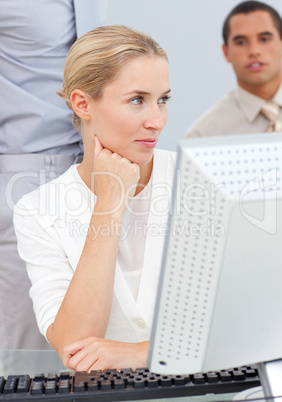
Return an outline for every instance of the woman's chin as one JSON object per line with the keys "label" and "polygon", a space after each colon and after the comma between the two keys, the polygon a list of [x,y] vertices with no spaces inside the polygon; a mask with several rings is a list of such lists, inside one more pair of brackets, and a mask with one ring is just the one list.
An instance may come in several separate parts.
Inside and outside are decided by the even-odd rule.
{"label": "woman's chin", "polygon": [[129,158],[128,159],[133,163],[135,163],[139,165],[140,166],[144,166],[149,164],[152,160],[154,153],[153,149],[150,153],[142,154],[141,156],[141,154],[134,156],[133,155]]}

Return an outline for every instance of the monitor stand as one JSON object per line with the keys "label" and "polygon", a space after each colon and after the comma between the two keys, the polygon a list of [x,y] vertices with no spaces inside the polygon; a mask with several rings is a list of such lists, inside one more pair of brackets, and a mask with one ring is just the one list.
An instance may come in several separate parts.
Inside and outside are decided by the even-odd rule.
{"label": "monitor stand", "polygon": [[232,401],[254,401],[254,400],[263,402],[264,401],[270,402],[275,400],[275,398],[280,397],[276,402],[281,401],[282,391],[282,359],[278,360],[272,361],[256,364],[260,379],[261,386],[251,388],[240,392],[233,397]]}
{"label": "monitor stand", "polygon": [[257,367],[259,376],[263,391],[265,397],[282,397],[282,359],[270,361],[257,364]]}

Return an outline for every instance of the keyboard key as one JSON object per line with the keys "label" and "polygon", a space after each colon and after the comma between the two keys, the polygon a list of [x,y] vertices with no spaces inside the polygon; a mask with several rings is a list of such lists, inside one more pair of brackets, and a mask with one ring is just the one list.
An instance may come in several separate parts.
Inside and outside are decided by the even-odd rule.
{"label": "keyboard key", "polygon": [[126,381],[127,387],[134,386],[135,377],[133,376],[129,377],[126,379]]}
{"label": "keyboard key", "polygon": [[133,384],[134,388],[145,388],[145,381],[143,377],[139,376],[140,377],[136,377],[134,380]]}
{"label": "keyboard key", "polygon": [[48,395],[52,394],[56,394],[57,390],[57,384],[56,380],[51,380],[50,378],[47,382],[46,380],[45,388],[45,392],[46,396],[48,393]]}
{"label": "keyboard key", "polygon": [[200,373],[197,373],[193,375],[193,383],[196,384],[204,384],[206,382],[204,374]]}
{"label": "keyboard key", "polygon": [[94,380],[89,382],[88,382],[87,386],[87,390],[90,392],[93,392],[98,391],[101,383],[101,381],[97,382],[99,381]]}
{"label": "keyboard key", "polygon": [[22,375],[18,377],[20,378],[19,379],[17,387],[17,393],[27,393],[29,390],[31,380],[29,375]]}
{"label": "keyboard key", "polygon": [[86,384],[88,384],[83,381],[76,381],[74,387],[74,391],[77,392],[84,392],[86,388]]}
{"label": "keyboard key", "polygon": [[8,376],[6,383],[5,382],[3,393],[6,394],[14,393],[16,392],[16,388],[18,380],[16,376]]}
{"label": "keyboard key", "polygon": [[45,380],[45,375],[42,373],[38,374],[36,374],[33,380],[35,382],[44,382]]}
{"label": "keyboard key", "polygon": [[43,394],[43,384],[42,382],[37,380],[35,381],[33,380],[31,384],[31,393],[32,395],[36,395]]}
{"label": "keyboard key", "polygon": [[209,372],[206,374],[207,378],[207,382],[210,383],[215,383],[219,381],[219,377],[218,377],[217,373],[213,372]]}
{"label": "keyboard key", "polygon": [[68,372],[61,372],[59,376],[60,380],[67,380],[71,378],[70,375],[70,373]]}
{"label": "keyboard key", "polygon": [[186,377],[178,375],[176,377],[175,375],[174,381],[174,385],[183,385],[187,383],[188,382],[190,382],[190,377]]}
{"label": "keyboard key", "polygon": [[123,379],[119,378],[120,379],[115,379],[113,384],[113,388],[116,389],[125,389],[125,381]]}
{"label": "keyboard key", "polygon": [[129,376],[133,374],[134,373],[132,369],[130,368],[125,368],[120,370],[120,374],[127,375]]}
{"label": "keyboard key", "polygon": [[105,373],[106,376],[110,376],[113,377],[119,374],[118,370],[114,369],[110,370],[106,370]]}
{"label": "keyboard key", "polygon": [[170,376],[161,376],[160,382],[161,386],[168,386],[172,385],[172,380]]}
{"label": "keyboard key", "polygon": [[46,381],[56,381],[56,382],[58,381],[58,377],[56,373],[48,373],[47,378],[46,376]]}
{"label": "keyboard key", "polygon": [[143,376],[147,376],[145,375],[150,374],[150,372],[148,368],[138,368],[137,367],[136,372],[139,376],[141,374]]}
{"label": "keyboard key", "polygon": [[244,373],[240,370],[233,370],[233,377],[234,381],[238,381],[246,379],[245,378],[245,377]]}
{"label": "keyboard key", "polygon": [[102,391],[107,390],[111,390],[112,388],[112,384],[110,380],[106,379],[105,379],[101,381],[101,389]]}
{"label": "keyboard key", "polygon": [[69,393],[70,389],[70,380],[68,379],[60,379],[58,383],[58,393],[60,394],[65,393]]}
{"label": "keyboard key", "polygon": [[159,386],[159,381],[158,377],[157,377],[153,375],[152,375],[148,377],[147,382],[147,386],[150,388],[155,388]]}
{"label": "keyboard key", "polygon": [[223,370],[219,372],[220,379],[223,383],[224,382],[232,381],[233,378],[231,373],[229,371]]}
{"label": "keyboard key", "polygon": [[257,373],[255,369],[251,368],[247,369],[246,369],[245,373],[246,377],[256,377],[257,375]]}

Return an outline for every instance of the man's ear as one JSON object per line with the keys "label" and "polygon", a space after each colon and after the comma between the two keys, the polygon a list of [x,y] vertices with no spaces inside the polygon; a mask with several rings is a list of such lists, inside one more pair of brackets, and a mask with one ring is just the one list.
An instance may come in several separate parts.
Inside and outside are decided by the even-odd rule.
{"label": "man's ear", "polygon": [[223,42],[222,48],[225,59],[227,62],[231,62],[228,54],[228,49],[226,44],[224,43]]}
{"label": "man's ear", "polygon": [[89,98],[82,90],[76,89],[71,94],[70,99],[72,106],[73,110],[77,116],[84,120],[89,120],[90,116],[89,115]]}

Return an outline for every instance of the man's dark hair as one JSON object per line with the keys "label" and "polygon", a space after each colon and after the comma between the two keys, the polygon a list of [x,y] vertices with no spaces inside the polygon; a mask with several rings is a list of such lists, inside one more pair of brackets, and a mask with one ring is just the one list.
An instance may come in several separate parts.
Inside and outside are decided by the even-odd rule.
{"label": "man's dark hair", "polygon": [[234,16],[240,14],[248,14],[255,11],[265,11],[269,13],[272,18],[275,25],[279,33],[281,40],[282,38],[282,20],[280,16],[277,11],[270,6],[264,3],[257,1],[244,1],[236,6],[228,15],[225,20],[223,27],[222,34],[225,45],[227,45],[228,39],[230,32],[230,19]]}

